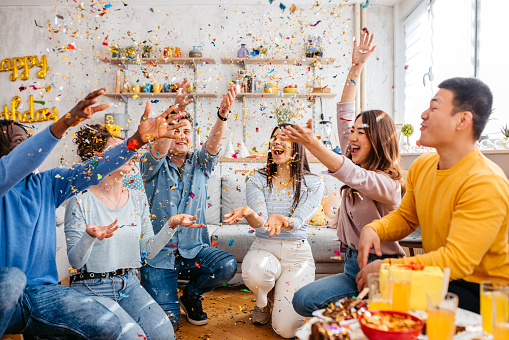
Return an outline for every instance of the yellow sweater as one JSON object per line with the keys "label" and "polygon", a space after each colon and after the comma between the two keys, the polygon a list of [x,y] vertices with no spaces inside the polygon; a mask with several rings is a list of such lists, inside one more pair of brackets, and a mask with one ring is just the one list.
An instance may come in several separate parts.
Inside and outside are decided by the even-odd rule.
{"label": "yellow sweater", "polygon": [[430,153],[420,156],[409,169],[407,180],[407,191],[399,208],[381,219],[365,226],[374,228],[383,243],[403,239],[420,225],[422,230],[422,242],[426,254],[396,260],[392,259],[392,263],[408,263],[412,261],[418,264],[451,268],[451,280],[463,279],[467,281],[478,283],[488,279],[509,282],[509,255],[508,234],[509,212],[509,182],[501,169],[485,157],[476,149],[451,168],[446,170],[437,170],[439,158],[438,153]]}

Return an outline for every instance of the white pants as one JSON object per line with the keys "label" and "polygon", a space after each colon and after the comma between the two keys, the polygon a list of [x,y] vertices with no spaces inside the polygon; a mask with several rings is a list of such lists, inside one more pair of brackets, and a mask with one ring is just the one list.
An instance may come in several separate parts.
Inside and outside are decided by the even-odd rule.
{"label": "white pants", "polygon": [[242,264],[242,276],[245,284],[256,296],[256,306],[261,307],[267,306],[267,295],[274,288],[274,302],[272,314],[272,326],[275,332],[283,338],[293,338],[297,329],[303,324],[304,318],[295,312],[292,305],[293,294],[302,287],[314,281],[315,277],[315,265],[310,246],[307,240],[294,241],[282,240],[268,240],[256,238],[249,251],[244,258]]}

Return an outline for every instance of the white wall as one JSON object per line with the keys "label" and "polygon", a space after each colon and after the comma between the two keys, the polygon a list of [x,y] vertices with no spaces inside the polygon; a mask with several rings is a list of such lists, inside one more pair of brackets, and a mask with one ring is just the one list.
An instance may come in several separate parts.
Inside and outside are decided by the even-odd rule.
{"label": "white wall", "polygon": [[[302,56],[304,38],[309,34],[321,35],[326,45],[324,57],[336,58],[335,64],[317,72],[335,93],[340,94],[351,62],[350,55],[353,33],[354,6],[322,3],[317,7],[299,3],[294,14],[289,13],[290,2],[283,14],[277,1],[273,3],[254,1],[241,5],[210,4],[168,6],[158,3],[149,6],[129,1],[126,7],[119,1],[114,3],[108,14],[100,17],[96,6],[85,3],[83,10],[72,2],[56,6],[0,6],[0,21],[2,25],[0,60],[21,56],[46,54],[51,68],[45,80],[36,78],[36,68],[31,69],[29,81],[9,81],[9,72],[0,72],[0,105],[9,105],[13,96],[20,95],[23,104],[32,93],[35,100],[45,100],[44,108],[56,106],[61,116],[89,92],[103,86],[113,91],[116,66],[107,65],[97,59],[99,51],[109,52],[102,42],[109,33],[108,42],[125,46],[146,40],[153,45],[159,42],[160,46],[180,46],[185,57],[192,45],[202,45],[206,56],[214,57],[219,63],[221,56],[235,57],[241,42],[247,43],[248,47],[255,47],[254,39],[273,46],[277,44],[281,46],[278,56]],[[376,43],[379,47],[368,67],[368,108],[380,108],[393,113],[393,7],[371,4],[368,9],[368,29],[376,34]],[[266,149],[265,143],[276,122],[274,118],[270,119],[273,99],[249,99],[246,145],[250,148]],[[247,67],[266,79],[277,78],[280,84],[295,83],[303,90],[306,80],[311,80],[311,72],[304,67],[275,66]],[[206,88],[207,92],[223,93],[236,71],[234,66],[217,64],[199,67],[199,79],[210,79]],[[202,142],[208,134],[207,128],[213,124],[220,99],[199,99],[197,115]],[[67,166],[77,159],[70,132],[41,168],[45,169],[59,165],[59,161],[62,156]],[[153,75],[151,79],[163,82],[165,78],[177,80],[192,76],[191,68],[185,66],[179,69],[171,64],[148,68]],[[239,141],[242,133],[241,104],[238,100],[233,111],[239,119],[229,121],[228,138]],[[144,100],[130,100],[129,109],[131,121],[137,122],[143,110]],[[323,112],[334,120],[335,104],[339,100],[339,96],[334,99],[323,99]],[[102,98],[112,104],[107,113],[125,113],[124,102]],[[310,103],[300,98],[299,102],[306,110],[297,121],[302,122],[312,117]],[[33,85],[41,87],[52,84],[49,94],[42,90],[30,90],[19,91],[19,87]],[[162,112],[171,102],[161,99],[158,104],[152,104],[153,113]],[[139,66],[131,66],[130,70],[138,70],[131,80],[147,81],[141,74]],[[28,124],[37,132],[46,127],[49,123]],[[58,50],[69,43],[75,43],[77,50]],[[29,106],[25,102],[19,111],[25,112]],[[96,121],[103,122],[104,114],[98,114]],[[61,30],[57,33],[51,33],[48,28]],[[65,18],[54,22],[57,14]],[[35,110],[44,107],[35,103]],[[261,105],[268,107],[260,112]],[[311,26],[320,20],[319,25]]]}

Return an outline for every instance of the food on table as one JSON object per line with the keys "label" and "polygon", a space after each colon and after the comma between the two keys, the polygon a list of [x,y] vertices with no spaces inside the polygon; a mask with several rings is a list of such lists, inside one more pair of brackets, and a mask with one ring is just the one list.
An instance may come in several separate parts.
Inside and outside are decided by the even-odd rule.
{"label": "food on table", "polygon": [[380,313],[373,314],[369,313],[365,313],[360,319],[360,322],[369,327],[386,332],[391,331],[405,331],[414,329],[420,326],[422,322],[416,321],[409,315],[390,314]]}
{"label": "food on table", "polygon": [[318,321],[313,323],[311,327],[311,334],[308,340],[349,340],[350,338],[348,332],[346,328],[340,326],[339,323],[333,321],[331,322],[322,321]]}
{"label": "food on table", "polygon": [[365,312],[368,308],[368,304],[367,300],[361,300],[354,298],[345,298],[345,299],[330,303],[325,309],[323,316],[330,318],[333,320],[340,321],[349,320],[357,318],[357,315]]}

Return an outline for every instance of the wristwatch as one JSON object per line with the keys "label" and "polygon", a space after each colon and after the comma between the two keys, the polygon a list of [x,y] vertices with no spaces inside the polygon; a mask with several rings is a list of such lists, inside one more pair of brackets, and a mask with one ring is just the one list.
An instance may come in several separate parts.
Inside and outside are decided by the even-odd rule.
{"label": "wristwatch", "polygon": [[[227,121],[228,119],[228,117],[222,117],[219,112],[219,110],[218,108],[217,114],[219,119],[221,119],[223,121]],[[231,114],[231,111],[230,112]]]}

